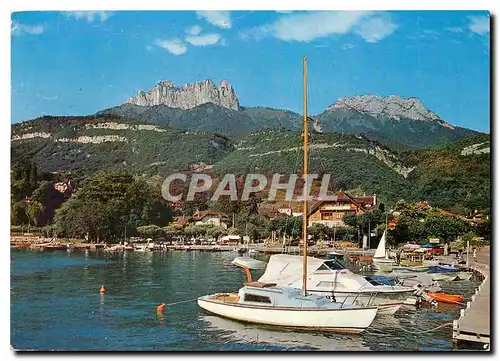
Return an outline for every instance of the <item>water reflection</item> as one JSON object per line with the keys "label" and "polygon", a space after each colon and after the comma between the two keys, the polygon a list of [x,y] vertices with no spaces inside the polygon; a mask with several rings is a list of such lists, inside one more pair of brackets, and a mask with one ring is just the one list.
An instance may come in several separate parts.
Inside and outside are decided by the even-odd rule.
{"label": "water reflection", "polygon": [[105,307],[104,309],[105,303],[105,296],[104,294],[100,294],[99,307],[99,318],[102,324],[103,323],[105,322]]}
{"label": "water reflection", "polygon": [[311,348],[324,351],[368,351],[371,349],[364,342],[362,336],[358,335],[351,335],[297,332],[292,330],[288,331],[281,331],[276,329],[266,328],[260,326],[242,323],[237,322],[215,316],[204,315],[199,317],[206,325],[206,331],[219,332],[226,342],[234,342],[247,344],[260,343],[285,347],[302,347]]}
{"label": "water reflection", "polygon": [[158,324],[160,327],[164,327],[165,325],[165,317],[163,313],[161,312],[157,312]]}

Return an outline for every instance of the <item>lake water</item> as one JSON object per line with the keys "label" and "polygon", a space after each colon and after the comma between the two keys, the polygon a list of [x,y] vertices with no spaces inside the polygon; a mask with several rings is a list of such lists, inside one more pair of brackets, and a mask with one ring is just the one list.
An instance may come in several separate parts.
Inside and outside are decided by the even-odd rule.
{"label": "lake water", "polygon": [[[11,344],[14,349],[27,350],[73,350],[98,351],[102,350],[185,351],[212,350],[334,350],[367,351],[452,350],[452,327],[446,327],[427,334],[411,334],[406,331],[428,330],[456,319],[461,306],[441,305],[438,309],[405,307],[392,316],[377,318],[370,328],[360,335],[349,335],[287,331],[240,323],[205,314],[194,301],[167,307],[162,318],[155,313],[157,304],[191,300],[204,294],[238,290],[244,280],[244,272],[229,264],[238,254],[234,252],[210,253],[206,252],[132,253],[109,254],[102,252],[40,252],[13,249],[11,253]],[[458,281],[442,284],[443,290],[463,294],[469,300],[478,281]],[[101,283],[107,287],[107,293],[101,297],[99,290]],[[266,256],[258,256],[259,259],[266,260]]]}

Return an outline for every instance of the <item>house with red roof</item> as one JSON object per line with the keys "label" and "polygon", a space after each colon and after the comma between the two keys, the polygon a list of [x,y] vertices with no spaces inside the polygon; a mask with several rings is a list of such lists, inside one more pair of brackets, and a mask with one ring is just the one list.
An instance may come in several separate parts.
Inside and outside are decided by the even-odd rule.
{"label": "house with red roof", "polygon": [[315,224],[323,224],[329,227],[346,227],[342,217],[347,214],[362,214],[369,210],[374,210],[378,207],[376,195],[368,196],[351,196],[344,192],[338,192],[333,195],[331,200],[324,200],[317,203],[310,208],[308,219],[308,226]]}

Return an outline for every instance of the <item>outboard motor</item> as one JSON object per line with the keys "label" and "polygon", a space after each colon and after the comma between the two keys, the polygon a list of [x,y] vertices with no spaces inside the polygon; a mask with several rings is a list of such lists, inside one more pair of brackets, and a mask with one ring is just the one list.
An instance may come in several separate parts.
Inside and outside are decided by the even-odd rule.
{"label": "outboard motor", "polygon": [[414,295],[419,297],[431,304],[433,306],[437,306],[438,304],[432,297],[428,296],[426,292],[425,293],[425,288],[422,284],[418,284],[414,286],[415,292],[413,293]]}

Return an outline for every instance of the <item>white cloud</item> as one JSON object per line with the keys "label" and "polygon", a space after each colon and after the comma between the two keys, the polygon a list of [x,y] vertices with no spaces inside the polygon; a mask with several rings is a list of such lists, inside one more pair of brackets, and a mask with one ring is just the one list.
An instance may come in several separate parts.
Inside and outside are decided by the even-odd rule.
{"label": "white cloud", "polygon": [[348,44],[344,44],[342,47],[343,50],[346,50],[351,49],[355,47],[356,46],[350,43],[346,43]]}
{"label": "white cloud", "polygon": [[459,27],[445,27],[444,29],[449,32],[454,33],[462,33],[463,31],[463,29]]}
{"label": "white cloud", "polygon": [[397,27],[390,19],[389,17],[383,16],[378,16],[376,17],[372,17],[362,22],[356,32],[365,39],[368,43],[375,43],[390,35],[394,32]]}
{"label": "white cloud", "polygon": [[376,42],[393,33],[397,26],[390,20],[389,16],[382,14],[378,14],[368,11],[313,11],[309,12],[295,13],[281,16],[274,22],[257,27],[246,29],[240,32],[240,37],[246,40],[250,39],[259,40],[268,36],[272,36],[285,41],[311,42],[317,39],[327,37],[333,35],[340,35],[355,31],[360,35],[368,42]]}
{"label": "white cloud", "polygon": [[197,14],[198,18],[203,18],[209,22],[210,23],[221,28],[227,28],[227,29],[231,28],[231,19],[230,12],[228,11],[197,11]]}
{"label": "white cloud", "polygon": [[335,11],[319,11],[315,12],[299,13],[280,17],[277,21],[267,27],[263,28],[264,31],[269,31],[274,36],[282,40],[289,41],[294,41],[309,42],[316,39],[328,36],[332,34],[344,34],[350,31],[353,26],[361,19],[366,16],[369,12],[357,11],[349,11],[345,12]]}
{"label": "white cloud", "polygon": [[291,13],[294,11],[292,10],[276,10],[277,13]]}
{"label": "white cloud", "polygon": [[470,16],[469,19],[470,20],[469,25],[470,30],[471,30],[476,33],[481,35],[485,35],[489,34],[490,30],[490,21],[489,16]]}
{"label": "white cloud", "polygon": [[43,33],[44,32],[44,28],[43,26],[38,24],[32,25],[20,24],[22,23],[16,22],[12,22],[11,29],[11,34],[15,36],[24,35],[28,34],[29,35],[39,35]]}
{"label": "white cloud", "polygon": [[166,50],[175,55],[179,55],[183,54],[187,52],[187,48],[185,44],[179,39],[172,39],[168,40],[156,39],[154,43],[159,47],[166,49]]}
{"label": "white cloud", "polygon": [[107,20],[111,15],[111,13],[106,11],[72,11],[68,12],[65,12],[66,15],[71,18],[72,17],[76,19],[77,20],[83,19],[87,21],[88,23],[92,23],[95,21],[99,21],[103,22]]}
{"label": "white cloud", "polygon": [[184,39],[193,46],[207,46],[217,44],[221,38],[220,34],[215,33],[211,33],[211,34],[200,35],[196,36],[188,36]]}
{"label": "white cloud", "polygon": [[194,36],[198,35],[200,34],[202,30],[201,26],[197,25],[195,25],[190,27],[185,30],[187,34]]}

